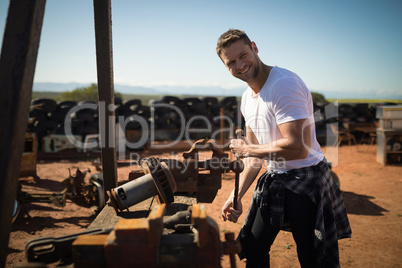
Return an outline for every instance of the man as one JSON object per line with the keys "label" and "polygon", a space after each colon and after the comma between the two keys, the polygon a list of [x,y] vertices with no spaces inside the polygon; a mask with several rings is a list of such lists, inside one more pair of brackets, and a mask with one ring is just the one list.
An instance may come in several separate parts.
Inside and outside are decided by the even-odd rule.
{"label": "man", "polygon": [[236,223],[242,212],[241,199],[259,173],[264,161],[267,165],[267,172],[262,175],[257,182],[250,207],[238,238],[242,245],[241,259],[247,257],[247,267],[269,267],[269,250],[280,229],[291,230],[296,243],[299,261],[302,267],[339,267],[338,239],[352,236],[340,191],[335,185],[330,175],[327,163],[316,139],[314,122],[312,96],[304,83],[294,72],[278,67],[265,65],[258,56],[258,48],[243,31],[232,29],[223,34],[218,40],[216,50],[218,55],[233,76],[246,82],[248,86],[242,97],[241,110],[246,122],[246,138],[232,140],[230,145],[231,151],[244,159],[244,169],[240,177],[237,209],[233,207],[233,191],[222,209],[222,218]]}

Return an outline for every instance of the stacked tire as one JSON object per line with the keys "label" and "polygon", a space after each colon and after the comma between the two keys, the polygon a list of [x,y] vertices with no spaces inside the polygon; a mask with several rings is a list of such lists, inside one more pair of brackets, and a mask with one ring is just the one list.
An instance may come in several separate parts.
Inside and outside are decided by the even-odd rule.
{"label": "stacked tire", "polygon": [[[244,123],[238,108],[238,103],[236,97],[226,97],[219,101],[217,97],[193,97],[179,98],[175,96],[163,96],[159,100],[151,101],[149,105],[144,105],[140,99],[132,99],[123,103],[122,98],[115,98],[115,106],[116,122],[123,120],[124,124],[125,130],[136,130],[140,131],[149,130],[152,121],[155,130],[165,130],[175,133],[181,133],[181,130],[186,129],[197,130],[195,131],[189,131],[189,138],[196,139],[210,137],[212,133],[205,133],[205,129],[212,127],[212,131],[221,127],[219,118],[221,106],[225,111],[225,127],[229,127],[232,122],[235,126],[240,122]],[[39,150],[43,151],[42,144],[42,139],[49,134],[66,135],[66,124],[70,123],[71,134],[80,136],[84,142],[86,135],[99,134],[99,129],[98,106],[95,102],[83,101],[78,103],[74,101],[64,101],[57,103],[55,100],[44,98],[32,100],[29,116],[30,118],[28,127],[28,131],[37,133],[38,138]],[[178,138],[172,134],[170,138],[174,139]]]}
{"label": "stacked tire", "polygon": [[227,119],[229,120],[225,120],[225,126],[227,127],[231,125],[229,124],[240,125],[238,124],[243,125],[242,118],[239,107],[239,104],[236,97],[232,96],[231,97],[227,97],[223,98],[220,102],[220,106],[224,108],[225,113],[225,117],[229,118]]}
{"label": "stacked tire", "polygon": [[74,107],[76,111],[72,113],[70,113],[71,117],[71,128],[72,134],[81,136],[81,137],[84,142],[86,135],[98,134],[99,132],[98,106],[95,102],[87,101],[80,102]]}
{"label": "stacked tire", "polygon": [[220,104],[217,98],[215,97],[204,97],[201,99],[205,105],[207,110],[207,114],[209,121],[214,127],[218,127],[220,126],[220,122],[219,118],[220,114]]}
{"label": "stacked tire", "polygon": [[[52,134],[59,135],[66,135],[65,126],[69,120],[71,124],[71,133],[74,135],[80,135],[83,141],[86,135],[91,134],[98,134],[99,132],[98,110],[95,102],[82,102],[78,103],[74,101],[63,101],[58,103],[52,99],[41,98],[43,99],[37,99],[32,101],[29,116],[28,131],[36,133],[38,138],[38,147],[39,151],[43,151],[42,141],[44,137]],[[75,112],[71,113],[69,112],[74,108]]]}
{"label": "stacked tire", "polygon": [[41,150],[42,148],[42,138],[50,134],[54,133],[58,126],[58,120],[55,120],[55,115],[58,107],[57,102],[51,99],[45,99],[41,99],[33,100],[31,104],[29,115],[28,131],[31,132],[36,133],[38,138],[38,149]]}
{"label": "stacked tire", "polygon": [[[116,119],[119,120],[123,119],[125,123],[125,130],[140,130],[144,127],[149,127],[149,119],[151,114],[149,106],[142,105],[142,101],[139,99],[132,99],[123,103],[117,107],[116,112]],[[145,126],[141,125],[145,122]]]}

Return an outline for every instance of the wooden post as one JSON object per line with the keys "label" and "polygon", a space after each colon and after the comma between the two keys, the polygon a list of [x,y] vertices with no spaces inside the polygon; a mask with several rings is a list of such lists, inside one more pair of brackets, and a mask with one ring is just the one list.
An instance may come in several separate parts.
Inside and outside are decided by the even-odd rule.
{"label": "wooden post", "polygon": [[2,128],[0,132],[0,237],[0,267],[4,267],[6,262],[7,253],[14,203],[16,196],[22,155],[24,147],[25,135],[27,128],[33,81],[46,2],[46,0],[11,0],[9,6],[1,53],[0,64],[0,120]]}
{"label": "wooden post", "polygon": [[96,47],[97,69],[99,104],[99,120],[100,126],[101,148],[104,184],[104,189],[105,193],[113,188],[117,187],[116,151],[115,130],[114,90],[112,46],[111,6],[111,0],[94,0],[94,11],[95,27]]}

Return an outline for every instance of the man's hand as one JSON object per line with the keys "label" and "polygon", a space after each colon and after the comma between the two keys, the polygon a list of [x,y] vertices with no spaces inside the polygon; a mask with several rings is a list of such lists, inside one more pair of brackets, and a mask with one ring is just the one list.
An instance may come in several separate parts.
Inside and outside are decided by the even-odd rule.
{"label": "man's hand", "polygon": [[228,220],[234,222],[235,224],[242,213],[242,206],[241,201],[239,198],[237,203],[237,207],[236,211],[233,207],[233,196],[231,195],[222,208],[222,216],[224,221]]}
{"label": "man's hand", "polygon": [[229,148],[231,149],[232,153],[242,158],[247,157],[248,157],[248,152],[247,150],[249,146],[252,143],[247,139],[248,138],[243,136],[241,139],[232,139],[230,142]]}

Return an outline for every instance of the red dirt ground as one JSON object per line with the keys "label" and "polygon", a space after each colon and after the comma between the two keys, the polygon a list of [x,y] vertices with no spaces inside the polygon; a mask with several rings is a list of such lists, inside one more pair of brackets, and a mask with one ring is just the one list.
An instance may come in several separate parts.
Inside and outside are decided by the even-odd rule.
{"label": "red dirt ground", "polygon": [[[340,240],[339,244],[341,267],[401,267],[402,241],[402,167],[398,165],[383,166],[376,162],[376,146],[362,145],[340,146],[337,157],[330,159],[334,164],[333,170],[340,178],[341,188],[352,229],[352,238]],[[59,237],[84,231],[94,219],[95,214],[93,209],[80,206],[68,200],[66,206],[62,208],[47,204],[32,203],[25,206],[31,218],[22,212],[13,224],[9,245],[6,267],[13,267],[18,264],[25,261],[25,245],[30,239],[47,236]],[[97,172],[91,159],[87,161],[59,161],[55,162],[45,161],[39,162],[37,168],[40,181],[36,182],[31,178],[21,178],[22,189],[30,193],[62,191],[63,187],[60,182],[68,177],[68,167],[75,173],[75,168],[85,169],[90,168],[93,174]],[[222,187],[212,204],[207,204],[207,214],[218,223],[222,236],[223,242],[224,233],[230,231],[237,235],[241,227],[246,213],[244,212],[238,223],[223,222],[221,218],[221,207],[234,187],[234,173],[229,173],[222,179]],[[271,267],[299,267],[296,252],[296,247],[290,232],[280,232],[271,250]],[[127,180],[131,167],[118,167],[118,174],[119,180]],[[243,201],[244,210],[247,210],[252,192],[250,189]],[[230,267],[228,256],[223,256],[222,261],[222,267]],[[237,258],[237,267],[245,267],[245,263]]]}

